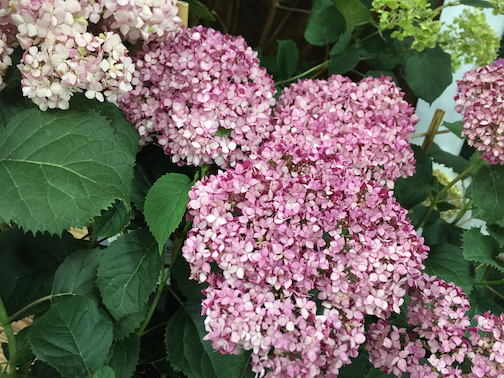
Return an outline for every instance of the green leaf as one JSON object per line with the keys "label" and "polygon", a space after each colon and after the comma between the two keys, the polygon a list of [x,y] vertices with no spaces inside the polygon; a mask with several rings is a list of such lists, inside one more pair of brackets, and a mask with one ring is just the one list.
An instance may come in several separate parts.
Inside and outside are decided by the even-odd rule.
{"label": "green leaf", "polygon": [[491,266],[496,269],[504,273],[504,264],[501,260],[496,260],[495,257],[499,252],[499,248],[494,239],[489,236],[481,234],[480,230],[476,228],[472,228],[464,231],[463,238],[463,253],[465,258],[470,261]]}
{"label": "green leaf", "polygon": [[438,98],[448,85],[452,83],[451,60],[450,55],[444,52],[439,45],[432,49],[426,49],[421,52],[413,49],[406,54],[405,65],[405,78],[408,84],[416,95],[431,104],[437,98]]}
{"label": "green leaf", "polygon": [[61,377],[57,370],[50,365],[45,363],[40,360],[36,360],[32,367],[31,372],[31,376],[35,378],[57,378]]}
{"label": "green leaf", "polygon": [[400,177],[396,182],[394,188],[394,195],[398,202],[404,207],[408,209],[423,202],[428,197],[428,193],[435,189],[430,183],[432,178],[432,159],[422,150],[420,146],[411,145],[416,160],[415,167],[416,170],[414,175],[405,179]]}
{"label": "green leaf", "polygon": [[96,112],[58,111],[27,110],[13,118],[0,134],[0,190],[0,217],[6,220],[13,220],[26,229],[34,231],[48,231],[53,234],[58,234],[72,226],[79,227],[88,223],[105,208],[118,199],[128,204],[136,150],[133,146],[131,124],[124,130]]}
{"label": "green leaf", "polygon": [[121,340],[128,336],[133,332],[139,328],[142,322],[145,318],[148,310],[148,306],[144,306],[144,308],[138,312],[130,314],[118,320],[114,320],[114,334],[113,336],[114,340]]}
{"label": "green leaf", "polygon": [[501,189],[504,188],[504,166],[498,165],[483,165],[478,171],[472,181],[472,189],[474,204],[477,208],[473,213],[474,216],[485,221],[489,224],[491,224],[504,219],[504,191]]}
{"label": "green leaf", "polygon": [[188,193],[192,186],[191,180],[186,175],[175,173],[168,173],[157,180],[147,194],[145,202],[145,219],[150,230],[158,243],[159,249],[159,253],[162,253],[165,243],[172,233],[178,226],[182,220],[186,210],[188,201]]}
{"label": "green leaf", "polygon": [[461,4],[469,6],[471,6],[479,8],[493,8],[493,6],[490,2],[482,0],[461,0],[460,3]]}
{"label": "green leaf", "polygon": [[209,10],[206,5],[204,5],[201,1],[197,0],[185,0],[189,5],[189,12],[199,18],[209,21],[215,21],[215,18]]}
{"label": "green leaf", "polygon": [[369,10],[358,0],[333,0],[336,6],[345,19],[346,25],[346,30],[350,30],[357,26],[373,22],[373,18]]}
{"label": "green leaf", "polygon": [[331,55],[329,65],[329,74],[343,74],[353,69],[358,64],[359,60],[359,53],[357,49],[353,45],[349,45],[344,51],[340,53],[335,55]]}
{"label": "green leaf", "polygon": [[448,243],[459,247],[461,246],[461,236],[464,231],[460,228],[447,222],[443,218],[438,218],[433,221],[426,222],[423,228],[422,236],[425,240],[425,244],[426,244],[432,247],[437,244],[444,244]]}
{"label": "green leaf", "polygon": [[311,44],[317,46],[322,46],[336,41],[339,35],[345,31],[345,20],[342,14],[341,14],[332,0],[314,0],[312,6],[304,34],[304,38]]}
{"label": "green leaf", "polygon": [[171,157],[165,154],[163,150],[160,146],[152,145],[148,145],[143,147],[136,157],[136,164],[134,168],[134,178],[132,184],[132,189],[131,198],[136,207],[143,212],[145,199],[148,191],[158,178],[167,173],[171,172],[184,173],[193,178],[196,167],[188,166],[180,167],[171,162]]}
{"label": "green leaf", "polygon": [[113,369],[110,366],[106,365],[105,365],[96,372],[93,376],[93,378],[116,378],[116,376]]}
{"label": "green leaf", "polygon": [[103,302],[116,321],[125,316],[139,312],[143,309],[150,295],[155,289],[161,265],[161,256],[156,252],[157,246],[147,229],[139,229],[118,238],[107,248],[102,250],[98,272],[97,284],[103,298]]}
{"label": "green leaf", "polygon": [[504,313],[504,307],[498,304],[493,297],[493,294],[488,290],[480,285],[476,285],[469,297],[471,308],[467,314],[471,320],[477,314],[481,315],[490,310],[494,314],[498,316]]}
{"label": "green leaf", "polygon": [[452,154],[441,149],[437,144],[433,142],[430,148],[429,147],[428,155],[432,157],[434,161],[443,164],[448,167],[453,168],[454,172],[461,173],[467,169],[470,165],[469,161],[459,156]]}
{"label": "green leaf", "polygon": [[278,80],[284,80],[292,77],[295,72],[297,68],[299,56],[299,52],[297,46],[295,42],[291,40],[277,40],[278,44],[277,65],[278,63]]}
{"label": "green leaf", "polygon": [[352,34],[352,30],[349,30],[344,33],[340,35],[337,41],[333,46],[330,51],[330,56],[337,55],[344,52],[345,48],[348,46]]}
{"label": "green leaf", "polygon": [[11,56],[12,64],[8,69],[3,79],[6,86],[0,92],[0,130],[5,127],[12,118],[18,114],[28,109],[34,109],[39,108],[33,102],[32,100],[27,97],[23,96],[20,83],[22,76],[17,66],[25,50],[20,47],[17,47]]}
{"label": "green leaf", "polygon": [[438,244],[431,247],[428,257],[423,263],[425,266],[425,272],[430,275],[435,275],[448,282],[452,282],[461,287],[464,291],[464,293],[469,294],[473,287],[474,280],[471,274],[471,265],[469,261],[465,260],[461,249],[455,245],[447,244]]}
{"label": "green leaf", "polygon": [[487,225],[487,230],[490,236],[498,243],[499,247],[500,248],[504,247],[504,228],[496,224],[491,224],[493,225]]}
{"label": "green leaf", "polygon": [[171,276],[173,281],[174,286],[181,292],[187,301],[201,301],[204,297],[201,291],[208,286],[208,283],[199,283],[195,280],[189,279],[190,273],[190,269],[189,265],[185,259],[181,258],[177,258],[174,263],[172,267],[172,272]]}
{"label": "green leaf", "polygon": [[[61,237],[38,234],[35,238],[31,232],[24,233],[22,229],[12,229],[0,234],[0,295],[5,304],[7,313],[12,315],[34,301],[50,294],[55,272],[62,261],[78,249],[78,245],[73,237],[67,231]],[[30,312],[23,313],[24,317],[36,313],[38,308],[32,308]]]}
{"label": "green leaf", "polygon": [[168,358],[174,370],[181,371],[190,378],[205,378],[238,377],[242,376],[249,362],[249,358],[245,352],[240,355],[225,355],[213,350],[210,341],[201,341],[206,334],[203,318],[201,315],[201,306],[199,302],[187,302],[177,310],[175,314],[170,320],[167,326],[165,340]]}
{"label": "green leaf", "polygon": [[115,378],[128,378],[132,377],[139,359],[140,347],[140,339],[136,334],[132,334],[127,339],[116,341],[111,350],[112,351],[110,360],[106,363],[112,368],[115,373]]}
{"label": "green leaf", "polygon": [[451,123],[447,122],[443,122],[443,126],[444,126],[447,128],[454,134],[461,139],[465,138],[461,136],[462,131],[463,129],[463,125],[462,121],[458,121]]}
{"label": "green leaf", "polygon": [[387,48],[391,47],[396,40],[390,36],[393,31],[387,30],[377,30],[376,26],[368,25],[370,26],[365,27],[360,36],[361,44],[364,50],[371,53],[377,53],[384,52]]}
{"label": "green leaf", "polygon": [[74,378],[89,377],[99,370],[105,364],[112,341],[112,322],[106,312],[98,306],[96,302],[84,296],[79,296],[66,299],[57,303],[43,315],[35,319],[29,337],[32,348],[39,359],[55,367],[61,375]]}
{"label": "green leaf", "polygon": [[126,208],[123,202],[117,200],[112,206],[105,210],[101,210],[101,215],[95,218],[93,222],[92,234],[94,238],[101,237],[99,236],[107,238],[114,236],[120,233],[130,222],[132,214]]}
{"label": "green leaf", "polygon": [[[91,249],[87,249],[79,251],[67,257],[59,267],[55,275],[52,287],[52,295],[64,294],[79,295],[85,295],[94,300],[100,303],[101,299],[100,294],[96,285],[97,271],[99,262],[100,248]],[[56,297],[53,300],[54,302],[60,298]]]}

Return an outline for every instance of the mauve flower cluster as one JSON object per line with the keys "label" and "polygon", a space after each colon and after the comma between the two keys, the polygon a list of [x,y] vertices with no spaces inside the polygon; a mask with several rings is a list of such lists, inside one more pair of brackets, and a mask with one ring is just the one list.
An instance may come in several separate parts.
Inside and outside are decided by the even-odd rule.
{"label": "mauve flower cluster", "polygon": [[461,288],[437,278],[424,274],[417,277],[409,277],[408,284],[411,301],[407,308],[408,324],[413,327],[408,331],[404,328],[399,328],[381,320],[369,327],[366,349],[374,366],[383,370],[388,374],[393,373],[399,377],[404,373],[410,373],[410,378],[435,377],[462,377],[462,370],[458,367],[463,361],[470,348],[469,344],[464,339],[464,333],[470,322],[466,313],[470,308],[470,304]]}
{"label": "mauve flower cluster", "polygon": [[[33,100],[43,110],[50,108],[68,109],[70,99],[75,92],[84,92],[88,98],[96,98],[101,101],[115,102],[117,94],[122,94],[132,89],[130,84],[134,67],[119,34],[107,30],[116,29],[131,41],[159,36],[174,30],[180,25],[180,19],[175,15],[178,11],[174,0],[99,1],[57,0],[32,1],[28,0],[9,1],[10,9],[15,10],[9,13],[12,22],[17,28],[16,38],[22,48],[26,50],[18,67],[22,73],[23,94]],[[88,22],[100,24],[95,26],[93,30],[103,30],[95,35]]]}
{"label": "mauve flower cluster", "polygon": [[160,37],[169,35],[180,27],[182,21],[178,15],[177,0],[103,0],[95,1],[91,0],[81,1],[87,3],[89,15],[89,21],[95,24],[103,24],[107,29],[116,30],[126,39],[133,44],[139,40],[148,41]]}
{"label": "mauve flower cluster", "polygon": [[[409,277],[408,284],[411,301],[407,308],[408,328],[400,328],[382,320],[370,325],[366,336],[368,341],[365,347],[374,366],[389,374],[393,373],[400,378],[403,373],[409,373],[411,378],[437,377],[498,378],[504,375],[504,313],[497,317],[489,312],[475,316],[476,326],[472,329],[467,312],[470,308],[470,303],[460,287],[437,278],[424,274],[418,277]],[[467,357],[471,361],[470,372],[463,372],[462,364]],[[464,335],[469,331],[469,339]]]}
{"label": "mauve flower cluster", "polygon": [[236,162],[257,151],[261,143],[268,137],[271,130],[271,107],[275,102],[274,98],[275,90],[273,81],[264,68],[260,68],[257,53],[247,46],[242,37],[233,38],[214,30],[200,26],[193,28],[184,28],[173,38],[147,44],[134,57],[136,69],[132,83],[134,89],[119,99],[120,107],[137,129],[141,137],[141,145],[157,136],[166,153],[172,156],[172,160],[180,165],[187,164],[199,166],[214,162],[220,167],[233,166]]}
{"label": "mauve flower cluster", "polygon": [[16,28],[12,22],[12,14],[14,13],[14,9],[8,5],[10,0],[0,0],[0,90],[2,90],[5,86],[3,79],[9,67],[12,66],[12,60],[10,56],[14,51],[14,49],[17,45],[15,35],[17,31]]}
{"label": "mauve flower cluster", "polygon": [[376,78],[368,77],[357,83],[352,82],[349,78],[334,74],[327,80],[302,80],[283,90],[274,112],[276,118],[275,129],[270,139],[277,144],[281,143],[294,146],[295,150],[308,150],[314,157],[342,155],[349,160],[356,174],[376,181],[391,188],[396,178],[411,176],[414,172],[415,159],[409,141],[418,119],[412,106],[403,99],[403,94],[389,77]]}
{"label": "mauve flower cluster", "polygon": [[480,378],[484,377],[495,378],[501,378],[504,373],[504,314],[497,316],[487,312],[482,315],[476,315],[475,319],[477,323],[475,328],[469,328],[470,336],[470,340],[473,346],[473,350],[468,355],[473,364],[472,372],[467,378]]}
{"label": "mauve flower cluster", "polygon": [[466,72],[461,80],[457,82],[456,111],[463,114],[463,125],[462,136],[468,136],[468,144],[482,152],[481,157],[491,164],[504,164],[504,108],[503,104],[504,92],[504,69],[498,61],[495,64]]}
{"label": "mauve flower cluster", "polygon": [[288,147],[279,145],[274,148],[264,148],[256,159],[237,164],[235,168],[197,182],[190,192],[188,208],[194,225],[181,252],[191,267],[191,277],[209,284],[202,304],[208,340],[223,353],[239,353],[241,349],[252,350],[253,371],[267,377],[299,377],[336,376],[340,368],[358,355],[359,346],[365,342],[364,317],[374,315],[384,319],[399,311],[405,294],[405,286],[410,276],[418,276],[427,250],[406,217],[406,211],[395,200],[390,192],[376,183],[355,175],[349,161],[340,155],[322,156],[316,159],[310,154],[295,153]]}

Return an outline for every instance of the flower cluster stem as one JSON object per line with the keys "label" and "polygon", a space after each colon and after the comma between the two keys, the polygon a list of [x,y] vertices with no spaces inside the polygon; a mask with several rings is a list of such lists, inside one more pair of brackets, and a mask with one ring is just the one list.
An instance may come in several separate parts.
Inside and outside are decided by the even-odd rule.
{"label": "flower cluster stem", "polygon": [[0,296],[0,323],[6,335],[8,343],[9,357],[9,364],[8,362],[10,374],[15,374],[17,367],[17,349],[15,337],[11,322],[8,315],[3,301]]}
{"label": "flower cluster stem", "polygon": [[448,192],[449,189],[459,181],[467,176],[471,172],[479,166],[484,163],[483,159],[479,158],[478,160],[461,173],[453,180],[448,184],[435,196],[430,205],[422,217],[415,226],[416,231],[423,226],[425,222],[436,206],[444,194]]}
{"label": "flower cluster stem", "polygon": [[502,280],[483,281],[478,282],[474,282],[474,285],[483,285],[487,286],[500,285],[504,284],[504,279],[500,279]]}
{"label": "flower cluster stem", "polygon": [[279,81],[276,82],[276,86],[281,85],[287,84],[297,79],[301,78],[326,66],[329,64],[329,60],[327,60],[317,65],[302,73],[285,80]]}
{"label": "flower cluster stem", "polygon": [[163,274],[159,285],[146,317],[140,327],[136,333],[140,338],[145,332],[146,334],[145,330],[148,325],[158,303],[163,291],[166,282],[171,274],[171,268],[175,262],[178,255],[179,255],[182,248],[183,242],[187,233],[192,226],[192,222],[188,221],[185,225],[181,235],[178,239],[174,242],[172,250],[172,260],[169,268]]}

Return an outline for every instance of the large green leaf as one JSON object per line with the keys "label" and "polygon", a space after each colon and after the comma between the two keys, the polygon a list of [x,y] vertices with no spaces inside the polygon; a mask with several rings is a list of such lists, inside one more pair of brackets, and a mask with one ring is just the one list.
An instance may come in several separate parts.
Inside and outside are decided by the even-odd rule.
{"label": "large green leaf", "polygon": [[161,256],[156,252],[157,246],[155,241],[146,229],[139,229],[120,237],[107,248],[102,250],[98,272],[97,284],[102,296],[104,304],[116,320],[128,315],[140,312],[144,307],[150,295],[155,289],[161,266]]}
{"label": "large green leaf", "polygon": [[430,275],[434,275],[448,282],[452,282],[461,287],[467,295],[472,291],[474,279],[471,275],[471,265],[469,261],[465,260],[461,249],[455,245],[447,244],[437,244],[431,248],[428,258],[423,262],[425,266],[425,272]]}
{"label": "large green leaf", "polygon": [[206,333],[203,318],[201,315],[201,306],[199,302],[188,302],[183,304],[167,324],[165,341],[168,355],[168,359],[175,370],[181,371],[190,378],[201,378],[242,377],[249,362],[249,358],[245,352],[240,355],[224,355],[217,351],[212,350],[211,342],[202,340]]}
{"label": "large green leaf", "polygon": [[148,306],[147,305],[138,312],[133,313],[126,316],[114,322],[114,340],[121,340],[128,336],[133,332],[139,328],[142,322],[145,318],[148,310]]}
{"label": "large green leaf", "polygon": [[443,218],[438,218],[434,220],[426,221],[423,227],[422,237],[425,239],[425,244],[432,246],[439,244],[451,244],[460,247],[461,245],[461,236],[464,231],[460,228],[447,222]]}
{"label": "large green leaf", "polygon": [[186,0],[189,5],[189,12],[199,18],[209,21],[215,21],[215,18],[205,4],[198,0]]}
{"label": "large green leaf", "polygon": [[358,0],[332,0],[335,2],[336,6],[345,19],[346,25],[346,30],[350,30],[357,26],[373,22],[373,18],[370,11]]}
{"label": "large green leaf", "polygon": [[105,364],[112,342],[112,322],[108,314],[94,301],[84,296],[78,296],[63,300],[57,303],[43,315],[35,319],[29,337],[32,348],[39,359],[55,367],[62,376],[71,378],[90,377]]}
{"label": "large green leaf", "polygon": [[191,166],[187,166],[180,167],[171,162],[171,157],[165,154],[161,147],[153,145],[148,145],[143,147],[137,155],[136,160],[136,164],[134,168],[134,178],[132,184],[132,191],[131,195],[132,201],[139,210],[143,211],[145,199],[148,191],[158,178],[169,172],[184,173],[193,178],[196,168]]}
{"label": "large green leaf", "polygon": [[172,281],[172,285],[181,292],[187,301],[201,301],[204,297],[201,291],[209,285],[205,282],[203,283],[199,283],[195,280],[189,279],[190,273],[190,268],[188,262],[183,258],[177,258],[172,266],[171,270],[172,272],[171,277]]}
{"label": "large green leaf", "polygon": [[345,20],[342,14],[341,14],[332,0],[314,0],[311,9],[304,35],[305,39],[312,45],[321,46],[334,42],[339,38],[337,37],[345,31]]}
{"label": "large green leaf", "polygon": [[116,341],[112,347],[111,352],[111,357],[108,363],[115,373],[116,378],[131,378],[139,359],[140,347],[140,339],[135,333],[125,339]]}
{"label": "large green leaf", "polygon": [[114,236],[120,233],[130,222],[132,215],[126,208],[123,202],[117,200],[112,206],[105,210],[101,210],[101,215],[95,218],[93,222],[92,234],[94,238],[100,237],[104,237],[106,238]]}
{"label": "large green leaf", "polygon": [[499,247],[496,241],[492,237],[481,234],[480,230],[476,228],[472,228],[463,232],[463,252],[465,259],[481,264],[488,265],[504,273],[504,263],[501,261],[495,258],[499,251]]}
{"label": "large green leaf", "polygon": [[283,80],[288,79],[293,76],[297,68],[298,64],[299,52],[297,46],[295,42],[291,40],[278,40],[278,51],[277,56],[278,72],[276,78],[278,80]]}
{"label": "large green leaf", "polygon": [[412,176],[405,179],[400,177],[396,182],[394,188],[394,195],[398,202],[404,207],[408,209],[416,205],[421,203],[427,199],[428,195],[435,188],[430,184],[432,177],[432,159],[422,150],[420,146],[411,145],[416,160],[415,165],[415,174]]}
{"label": "large green leaf", "polygon": [[[31,232],[24,233],[22,229],[13,229],[0,234],[0,295],[5,304],[8,314],[12,315],[35,300],[50,294],[54,276],[59,265],[64,259],[78,249],[78,245],[72,236],[66,232],[61,237],[38,234],[36,238]],[[38,308],[34,308],[22,315],[27,316],[36,312]]]}
{"label": "large green leaf", "polygon": [[24,52],[24,48],[18,47],[11,56],[12,62],[12,66],[7,71],[3,79],[6,86],[0,92],[0,130],[5,127],[12,118],[18,114],[28,109],[33,109],[38,107],[36,106],[31,99],[23,95],[20,83],[22,78],[21,73],[17,67]]}
{"label": "large green leaf", "polygon": [[127,127],[122,123],[112,122],[106,117],[95,111],[80,112],[71,110],[43,112],[39,110],[27,110],[14,117],[0,134],[0,190],[0,217],[6,220],[13,220],[25,228],[34,231],[48,231],[57,235],[72,226],[80,227],[87,224],[105,208],[119,198],[129,206],[129,199],[134,160],[136,151],[131,123]]}
{"label": "large green leaf", "polygon": [[434,161],[443,164],[448,167],[452,168],[455,172],[460,173],[467,169],[470,165],[469,161],[461,157],[447,152],[441,149],[437,144],[433,142],[427,154],[432,157]]}
{"label": "large green leaf", "polygon": [[[73,295],[85,295],[96,301],[101,301],[100,294],[96,285],[97,271],[99,262],[100,248],[90,249],[85,249],[77,252],[67,257],[59,267],[55,275],[51,294],[56,295],[62,295],[66,294]],[[52,300],[58,300],[57,296]]]}
{"label": "large green leaf", "polygon": [[437,98],[438,98],[448,85],[452,83],[451,60],[450,54],[445,53],[438,45],[433,49],[426,49],[421,52],[413,49],[406,54],[405,65],[405,78],[408,84],[416,95],[431,104]]}
{"label": "large green leaf", "polygon": [[343,74],[351,70],[356,66],[359,61],[359,53],[357,49],[352,45],[348,45],[342,52],[334,55],[331,55],[329,65],[329,74]]}
{"label": "large green leaf", "polygon": [[116,376],[113,369],[110,366],[106,365],[105,365],[96,372],[93,376],[93,378],[116,378]]}
{"label": "large green leaf", "polygon": [[188,193],[192,185],[191,181],[187,176],[177,173],[168,173],[157,180],[148,192],[144,205],[145,209],[144,213],[146,221],[159,246],[159,252],[162,253],[165,243],[172,233],[178,226],[183,218],[187,207],[188,199]]}
{"label": "large green leaf", "polygon": [[462,121],[456,121],[456,122],[449,123],[451,122],[443,122],[443,126],[444,126],[449,129],[452,133],[456,135],[458,138],[463,139],[463,138],[461,134],[463,129],[463,125]]}
{"label": "large green leaf", "polygon": [[500,221],[504,219],[504,189],[504,166],[498,165],[493,165],[489,166],[482,166],[473,179],[472,185],[472,192],[474,203],[476,208],[474,215],[490,224]]}

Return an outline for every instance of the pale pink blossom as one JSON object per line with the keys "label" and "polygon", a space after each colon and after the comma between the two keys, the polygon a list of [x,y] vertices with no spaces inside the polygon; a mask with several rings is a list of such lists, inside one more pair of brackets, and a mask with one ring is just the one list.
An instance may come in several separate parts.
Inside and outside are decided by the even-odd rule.
{"label": "pale pink blossom", "polygon": [[133,90],[119,99],[119,105],[139,132],[141,145],[156,139],[178,165],[188,164],[198,166],[213,162],[223,168],[231,166],[257,151],[272,129],[271,122],[271,107],[275,102],[274,97],[275,92],[273,80],[259,64],[257,53],[247,46],[242,37],[233,38],[214,30],[200,26],[193,28],[180,30],[175,37],[144,44],[143,49],[133,57],[136,68],[133,81]]}

